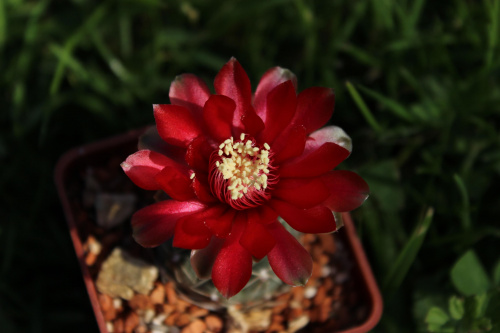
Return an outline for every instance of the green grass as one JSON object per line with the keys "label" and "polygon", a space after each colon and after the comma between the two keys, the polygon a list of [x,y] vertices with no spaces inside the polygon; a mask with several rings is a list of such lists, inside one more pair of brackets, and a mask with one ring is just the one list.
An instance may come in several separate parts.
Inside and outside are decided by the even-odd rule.
{"label": "green grass", "polygon": [[[52,180],[53,168],[58,157],[68,148],[153,122],[151,103],[167,103],[169,84],[176,74],[194,72],[210,83],[220,67],[233,55],[243,64],[255,86],[260,76],[271,66],[280,65],[298,74],[300,90],[315,85],[334,87],[337,101],[333,122],[352,136],[355,150],[344,166],[360,173],[370,183],[372,195],[353,215],[378,280],[384,288],[385,310],[376,332],[427,331],[426,318],[439,321],[449,298],[464,297],[449,276],[453,267],[466,252],[474,251],[489,276],[499,259],[500,169],[500,1],[350,0],[323,1],[301,0],[241,1],[159,0],[98,1],[0,0],[0,190],[0,326],[3,332],[87,332],[93,330],[92,315]],[[452,327],[458,331],[478,323],[470,320]],[[489,294],[499,287],[491,285]],[[488,325],[478,328],[488,332]]]}

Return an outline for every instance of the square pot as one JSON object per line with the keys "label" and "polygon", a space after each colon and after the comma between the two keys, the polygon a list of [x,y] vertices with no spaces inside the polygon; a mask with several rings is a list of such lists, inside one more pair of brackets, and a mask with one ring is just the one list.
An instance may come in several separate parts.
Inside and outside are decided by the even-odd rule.
{"label": "square pot", "polygon": [[[59,196],[62,204],[77,257],[80,263],[84,280],[95,315],[101,333],[108,333],[108,328],[101,307],[95,283],[86,260],[86,251],[84,251],[84,243],[87,236],[84,222],[76,214],[74,203],[79,198],[75,194],[71,184],[74,179],[79,177],[86,168],[109,163],[110,156],[114,156],[116,160],[122,161],[130,154],[137,151],[138,138],[146,129],[140,129],[131,131],[121,135],[72,149],[61,157],[55,169],[55,180]],[[346,246],[346,250],[353,262],[352,274],[350,278],[354,281],[356,290],[365,310],[363,319],[354,325],[342,328],[335,332],[350,333],[358,333],[367,332],[377,324],[381,316],[383,307],[380,292],[355,229],[349,213],[343,213],[344,227],[335,234]],[[317,328],[311,331],[321,332],[326,331]],[[118,162],[117,169],[121,172]]]}

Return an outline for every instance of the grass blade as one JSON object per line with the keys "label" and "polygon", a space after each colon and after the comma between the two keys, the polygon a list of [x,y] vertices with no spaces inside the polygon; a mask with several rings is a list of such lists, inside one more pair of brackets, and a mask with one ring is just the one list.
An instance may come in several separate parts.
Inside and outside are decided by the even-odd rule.
{"label": "grass blade", "polygon": [[365,119],[375,132],[380,133],[384,130],[382,128],[376,120],[364,101],[356,89],[349,81],[346,81],[346,86],[351,96],[365,118]]}
{"label": "grass blade", "polygon": [[397,290],[401,284],[414,261],[422,245],[426,234],[432,221],[434,213],[434,210],[431,206],[427,211],[423,221],[417,226],[412,235],[406,244],[388,273],[383,285],[385,290],[392,291]]}
{"label": "grass blade", "polygon": [[469,198],[468,194],[467,189],[462,179],[458,174],[454,174],[453,178],[457,186],[462,198],[462,212],[460,215],[462,223],[462,226],[464,230],[470,230],[471,226],[470,215],[470,207]]}
{"label": "grass blade", "polygon": [[486,71],[490,71],[494,57],[494,52],[497,46],[499,37],[498,35],[500,15],[500,1],[495,0],[493,6],[490,11],[490,22],[488,32],[488,47],[486,53]]}
{"label": "grass blade", "polygon": [[405,107],[391,99],[384,96],[363,86],[360,86],[360,89],[365,93],[371,97],[375,99],[386,107],[396,116],[404,120],[409,122],[413,122],[414,120],[410,113],[408,113]]}
{"label": "grass blade", "polygon": [[7,18],[5,8],[5,3],[4,1],[0,1],[0,50],[2,49],[7,37]]}

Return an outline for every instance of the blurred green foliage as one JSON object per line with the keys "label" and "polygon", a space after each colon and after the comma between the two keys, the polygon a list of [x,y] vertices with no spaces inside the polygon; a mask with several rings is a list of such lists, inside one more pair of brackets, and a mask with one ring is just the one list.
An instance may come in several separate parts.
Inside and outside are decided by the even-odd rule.
{"label": "blurred green foliage", "polygon": [[446,331],[469,332],[498,332],[499,257],[500,175],[500,0],[461,0],[439,1],[411,0],[344,0],[324,1],[302,0],[219,1],[187,0],[67,0],[0,0],[0,196],[0,326],[3,332],[90,332],[96,328],[52,182],[52,171],[58,157],[68,148],[153,122],[151,103],[168,103],[168,86],[176,74],[193,72],[210,82],[220,67],[233,55],[239,59],[255,85],[267,68],[277,65],[291,69],[298,76],[300,90],[316,84],[336,88],[337,104],[333,121],[353,137],[354,153],[342,166],[358,171],[370,184],[372,196],[353,216],[385,297],[385,311],[376,332]]}

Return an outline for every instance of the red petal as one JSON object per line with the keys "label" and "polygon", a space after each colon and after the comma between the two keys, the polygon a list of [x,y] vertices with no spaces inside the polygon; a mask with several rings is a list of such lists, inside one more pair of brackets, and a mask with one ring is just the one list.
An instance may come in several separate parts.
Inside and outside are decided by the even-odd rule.
{"label": "red petal", "polygon": [[280,169],[280,177],[284,178],[291,177],[313,177],[321,175],[333,169],[346,158],[349,156],[349,151],[334,143],[327,142],[312,152],[304,152],[301,156],[283,163]]}
{"label": "red petal", "polygon": [[191,185],[192,181],[191,180],[187,169],[172,165],[165,167],[162,171],[158,173],[155,177],[156,182],[160,185],[161,189],[167,193],[172,199],[179,201],[186,201],[195,198],[195,194]]}
{"label": "red petal", "polygon": [[336,231],[336,226],[335,219],[331,210],[326,207],[320,205],[307,209],[302,209],[298,208],[293,205],[283,201],[273,199],[270,203],[272,208],[293,228],[298,231],[306,233],[326,233]]}
{"label": "red petal", "polygon": [[120,165],[129,178],[138,186],[147,190],[156,190],[160,189],[160,185],[156,182],[155,177],[161,170],[167,166],[171,166],[176,163],[164,155],[148,150],[141,150],[127,157],[127,159]]}
{"label": "red petal", "polygon": [[211,236],[209,232],[205,234],[197,234],[195,235],[187,233],[183,230],[182,223],[183,225],[183,220],[179,220],[175,228],[174,236],[173,241],[173,246],[178,248],[191,249],[203,249],[209,244]]}
{"label": "red petal", "polygon": [[262,132],[261,138],[261,142],[267,142],[268,144],[272,144],[277,136],[288,126],[295,113],[297,102],[295,88],[291,81],[286,81],[277,86],[271,91],[269,93],[267,97],[267,111],[265,124],[265,128]]}
{"label": "red petal", "polygon": [[296,239],[279,223],[275,222],[270,226],[269,230],[276,241],[276,244],[272,250],[267,255],[271,267],[277,276],[283,281],[288,284],[296,286],[299,285],[305,285],[312,273],[312,260],[310,255]]}
{"label": "red petal", "polygon": [[175,230],[173,242],[173,246],[180,248],[191,249],[201,249],[207,246],[210,242],[211,234],[204,224],[203,217],[209,209],[205,209],[184,217],[178,220]]}
{"label": "red petal", "polygon": [[278,216],[278,214],[272,209],[267,205],[262,205],[254,209],[248,210],[248,220],[258,222],[256,223],[266,224],[274,222]]}
{"label": "red petal", "polygon": [[210,95],[210,92],[206,84],[198,77],[192,74],[184,74],[176,77],[174,81],[171,84],[169,94],[170,100],[172,104],[179,105],[191,110],[193,115],[200,116],[204,105]]}
{"label": "red petal", "polygon": [[208,218],[206,221],[206,225],[214,235],[220,238],[226,238],[230,234],[232,227],[233,220],[236,214],[235,210],[230,208],[226,212],[221,215],[217,217]]}
{"label": "red petal", "polygon": [[303,153],[306,142],[306,131],[304,126],[300,125],[296,125],[288,128],[283,133],[283,135],[280,135],[273,144],[272,149],[275,153],[274,158],[274,163],[279,164],[288,159],[299,156]]}
{"label": "red petal", "polygon": [[182,147],[187,147],[191,141],[197,137],[202,133],[193,116],[187,108],[178,105],[158,104],[153,105],[155,121],[157,126],[158,132],[162,139],[171,144]]}
{"label": "red petal", "polygon": [[[232,99],[236,104],[233,120],[233,127],[241,133],[243,129],[241,118],[244,114],[246,109],[251,108],[251,99],[252,97],[250,80],[242,67],[235,58],[231,58],[222,68],[214,80],[214,86],[217,94],[224,95]],[[233,135],[237,136],[240,134],[233,131]]]}
{"label": "red petal", "polygon": [[224,242],[224,240],[216,237],[212,237],[208,246],[202,249],[192,251],[190,259],[191,265],[196,274],[199,279],[210,279],[213,265],[216,258]]}
{"label": "red petal", "polygon": [[310,133],[323,126],[332,116],[335,102],[335,97],[332,89],[319,87],[311,87],[298,94],[297,101],[297,110],[294,118],[292,122],[295,124],[304,125],[306,129],[306,133]]}
{"label": "red petal", "polygon": [[246,222],[243,214],[238,214],[240,217],[235,221],[231,234],[226,240],[215,261],[212,271],[212,280],[215,286],[225,298],[229,298],[240,292],[250,279],[252,270],[252,259],[251,255],[239,242],[240,237],[245,227]]}
{"label": "red petal", "polygon": [[208,133],[217,141],[222,142],[232,136],[232,124],[234,112],[236,105],[234,101],[230,98],[222,95],[211,95],[205,105],[203,111],[203,117],[206,124]]}
{"label": "red petal", "polygon": [[207,140],[204,136],[199,136],[190,143],[185,154],[185,159],[186,163],[194,169],[203,171],[208,172],[208,168],[210,155],[213,150],[210,146]]}
{"label": "red petal", "polygon": [[211,203],[219,201],[213,196],[208,183],[208,176],[209,175],[198,172],[196,174],[192,184],[194,191],[196,195],[200,201],[206,203]]}
{"label": "red petal", "polygon": [[138,150],[151,150],[166,156],[179,163],[183,164],[185,163],[184,156],[187,151],[183,148],[168,144],[159,136],[156,126],[151,126],[139,137],[138,146]]}
{"label": "red petal", "polygon": [[323,204],[335,212],[345,212],[350,211],[360,206],[367,198],[369,194],[369,186],[360,176],[353,172],[341,170],[334,170],[321,177],[325,184],[330,190],[330,195]]}
{"label": "red petal", "polygon": [[279,67],[273,67],[266,72],[262,77],[259,83],[255,92],[254,105],[256,111],[260,118],[264,121],[266,121],[267,107],[267,97],[270,91],[280,84],[286,81],[291,80],[296,91],[297,87],[297,78],[290,70]]}
{"label": "red petal", "polygon": [[[265,126],[263,122],[259,116],[255,113],[254,109],[250,106],[244,110],[243,115],[241,118],[241,121],[244,126],[244,132],[253,136],[255,136],[262,131],[265,127]],[[233,133],[237,136],[238,136],[238,132]]]}
{"label": "red petal", "polygon": [[183,217],[198,212],[206,207],[202,204],[196,201],[186,202],[180,202],[172,200],[165,200],[143,208],[136,212],[132,217],[133,238],[144,247],[156,247],[172,237],[175,228],[178,220]]}
{"label": "red petal", "polygon": [[349,154],[352,150],[352,143],[351,139],[340,127],[334,126],[327,126],[310,134],[306,147],[306,150],[311,150],[316,148],[327,142],[331,142],[335,143],[349,151]]}
{"label": "red petal", "polygon": [[250,252],[255,259],[260,260],[267,255],[269,251],[273,248],[276,242],[272,236],[267,229],[267,225],[264,225],[253,221],[249,221],[243,234],[240,239],[240,244]]}
{"label": "red petal", "polygon": [[225,209],[225,207],[221,204],[212,206],[205,210],[189,216],[182,219],[182,226],[184,231],[189,234],[196,235],[205,235],[210,233],[208,228],[206,224],[207,219],[212,219],[222,215]]}
{"label": "red petal", "polygon": [[278,198],[300,208],[304,208],[304,209],[313,207],[323,202],[330,194],[329,190],[323,183],[321,178],[296,178],[288,179],[281,179],[273,193],[273,197]]}

